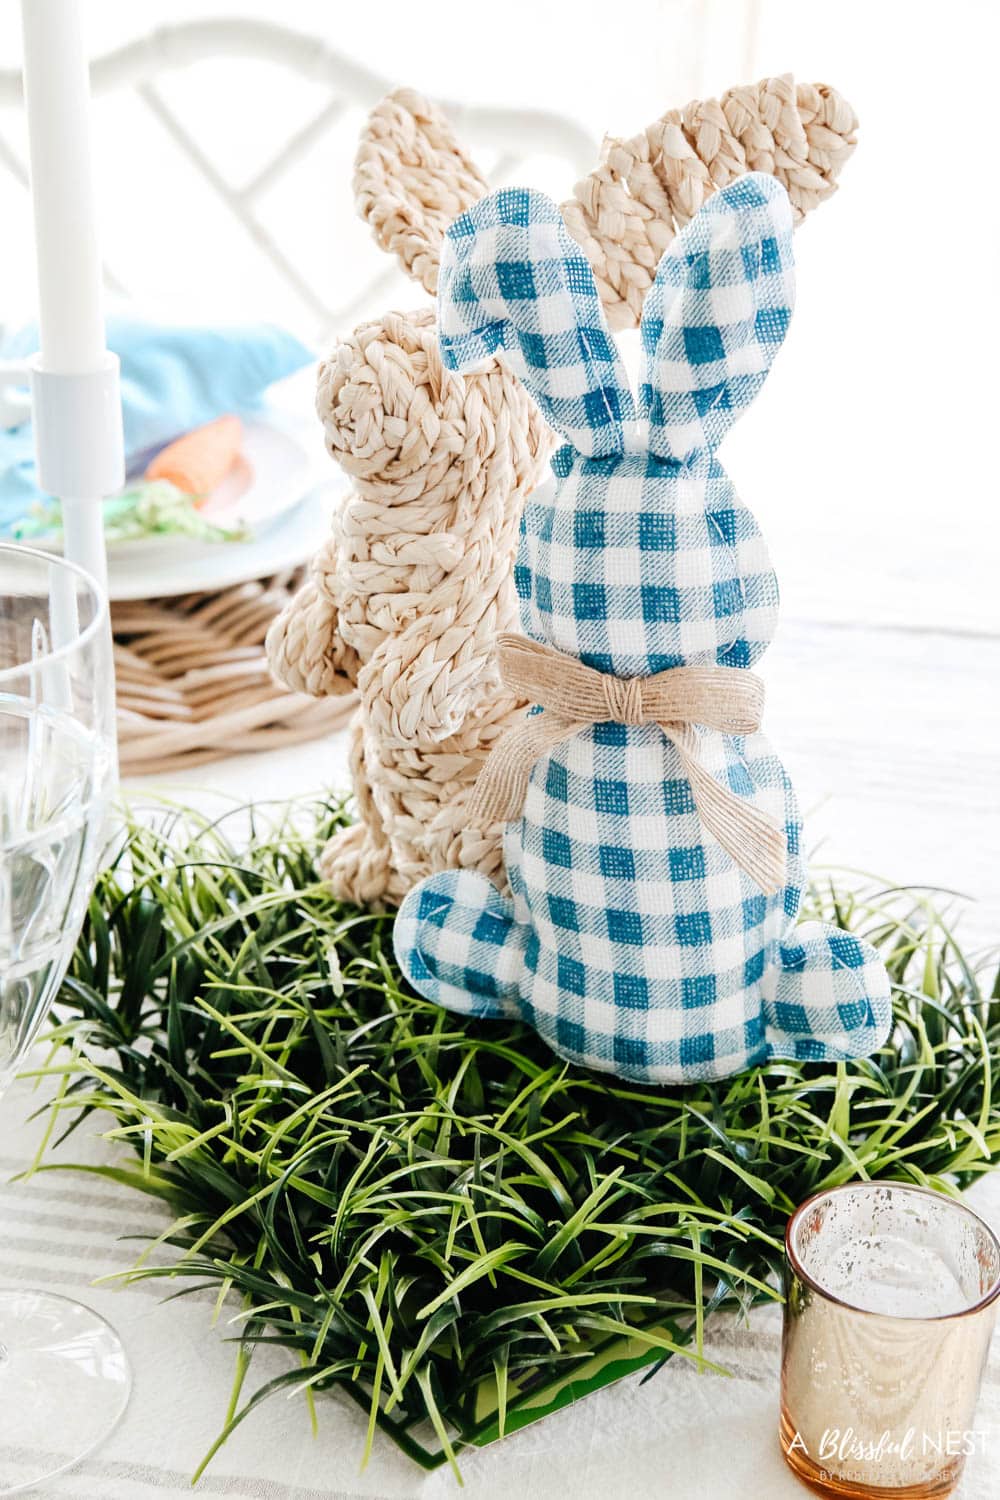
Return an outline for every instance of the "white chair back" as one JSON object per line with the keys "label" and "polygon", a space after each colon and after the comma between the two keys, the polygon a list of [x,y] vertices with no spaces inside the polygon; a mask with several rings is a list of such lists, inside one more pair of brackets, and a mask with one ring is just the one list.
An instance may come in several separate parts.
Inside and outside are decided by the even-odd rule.
{"label": "white chair back", "polygon": [[[96,168],[109,292],[183,316],[276,316],[317,343],[396,302],[412,305],[421,296],[376,248],[352,209],[351,164],[362,117],[394,82],[332,50],[323,39],[255,19],[219,19],[164,26],[92,62]],[[529,179],[562,195],[597,159],[597,145],[577,124],[550,112],[444,102],[461,138],[483,153],[483,166],[493,182],[511,181],[532,157],[548,159]],[[0,177],[8,174],[7,188],[27,186],[19,72],[0,72]],[[8,287],[0,295],[7,317],[15,316]]]}

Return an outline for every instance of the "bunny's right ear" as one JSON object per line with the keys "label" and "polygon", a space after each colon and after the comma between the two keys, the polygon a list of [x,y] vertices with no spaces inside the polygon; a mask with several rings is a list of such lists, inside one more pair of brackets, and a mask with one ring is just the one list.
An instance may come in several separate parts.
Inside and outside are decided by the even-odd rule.
{"label": "bunny's right ear", "polygon": [[685,461],[714,449],[739,415],[754,399],[785,336],[794,302],[792,214],[787,191],[774,177],[751,172],[712,195],[664,253],[643,310],[641,329],[646,374],[640,392],[640,404],[649,423],[649,450],[660,458]]}
{"label": "bunny's right ear", "polygon": [[455,220],[447,234],[441,261],[438,303],[438,320],[442,360],[451,370],[469,371],[502,352],[509,367],[533,396],[547,421],[583,455],[604,458],[624,451],[623,424],[635,418],[626,372],[606,323],[589,263],[568,233],[556,205],[543,194],[523,189],[502,189],[489,195]]}

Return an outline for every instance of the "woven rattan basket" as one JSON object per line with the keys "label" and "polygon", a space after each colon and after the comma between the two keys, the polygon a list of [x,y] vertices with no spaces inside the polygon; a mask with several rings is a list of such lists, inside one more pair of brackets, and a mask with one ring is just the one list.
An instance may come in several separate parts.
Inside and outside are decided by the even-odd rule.
{"label": "woven rattan basket", "polygon": [[210,593],[115,603],[112,607],[118,711],[118,737],[122,773],[129,776],[171,772],[237,753],[282,747],[314,738],[343,726],[355,708],[354,697],[316,699],[280,688],[271,676],[264,653],[266,629],[302,580],[298,569]]}

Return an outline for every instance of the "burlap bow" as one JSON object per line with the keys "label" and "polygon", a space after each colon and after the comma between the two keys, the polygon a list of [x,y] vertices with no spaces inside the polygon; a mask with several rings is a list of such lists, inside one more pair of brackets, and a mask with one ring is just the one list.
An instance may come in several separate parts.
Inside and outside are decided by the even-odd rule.
{"label": "burlap bow", "polygon": [[693,725],[699,724],[726,734],[748,734],[759,729],[765,689],[760,679],[747,670],[716,666],[678,667],[649,677],[623,679],[595,670],[551,647],[510,632],[498,638],[498,661],[501,678],[510,691],[545,709],[508,730],[491,751],[478,778],[467,816],[476,827],[521,816],[533,764],[553,747],[590,725],[611,721],[631,725],[656,723],[677,749],[702,824],[765,893],[774,893],[785,883],[785,836],[771,819],[715,780],[700,760],[700,739]]}

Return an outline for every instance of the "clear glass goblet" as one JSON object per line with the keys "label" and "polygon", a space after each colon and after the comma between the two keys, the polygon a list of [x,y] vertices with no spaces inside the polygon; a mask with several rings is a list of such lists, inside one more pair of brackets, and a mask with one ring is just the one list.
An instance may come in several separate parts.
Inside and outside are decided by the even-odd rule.
{"label": "clear glass goblet", "polygon": [[[24,1061],[66,972],[79,934],[106,837],[108,811],[115,784],[113,661],[107,600],[87,573],[58,557],[18,545],[0,543],[0,1096]],[[12,1495],[72,1466],[99,1445],[121,1417],[128,1400],[132,1375],[116,1332],[91,1309],[51,1292],[0,1289],[0,1495]]]}

